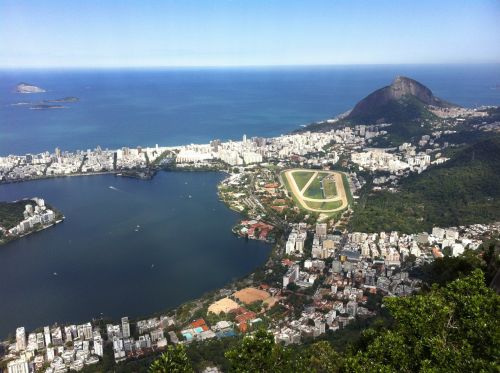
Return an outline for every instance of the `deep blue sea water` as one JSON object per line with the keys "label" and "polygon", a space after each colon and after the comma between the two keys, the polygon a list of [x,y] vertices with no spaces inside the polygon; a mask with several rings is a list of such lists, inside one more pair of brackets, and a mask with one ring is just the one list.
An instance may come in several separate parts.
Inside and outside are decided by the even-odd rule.
{"label": "deep blue sea water", "polygon": [[[361,66],[215,69],[108,70],[0,70],[0,155],[45,151],[60,147],[63,151],[101,147],[117,148],[127,146],[175,145],[193,143],[205,143],[215,138],[226,139],[240,139],[244,133],[250,136],[273,136],[288,132],[304,124],[328,118],[348,110],[359,100],[374,90],[390,83],[396,75],[407,75],[427,85],[438,97],[466,106],[500,104],[500,65]],[[70,109],[58,110],[30,110],[26,107],[9,105],[21,101],[60,98],[67,96],[77,96],[81,102],[67,105]],[[27,95],[15,93],[14,87],[20,82],[27,82],[46,89],[47,93]]]}
{"label": "deep blue sea water", "polygon": [[[224,175],[213,173],[160,173],[151,181],[119,178],[109,175],[42,180],[16,184],[0,185],[0,199],[9,201],[25,197],[41,196],[64,212],[67,221],[55,227],[0,247],[0,337],[14,332],[17,326],[23,325],[30,329],[54,322],[82,322],[102,314],[112,317],[147,315],[179,304],[225,284],[235,277],[243,276],[265,261],[270,246],[235,238],[229,230],[239,217],[217,200],[216,185]],[[0,71],[0,155],[31,153],[54,149],[73,150],[101,147],[118,148],[124,146],[171,145],[207,142],[212,139],[240,139],[243,133],[252,136],[272,136],[288,132],[303,124],[328,118],[348,110],[360,99],[375,89],[390,83],[396,75],[407,75],[427,85],[438,97],[469,107],[500,104],[500,65],[455,66],[387,66],[288,68],[127,70],[18,70]],[[26,107],[10,105],[17,102],[59,98],[67,96],[79,97],[80,101],[60,110],[30,110]],[[47,93],[30,95],[16,94],[14,88],[21,81],[47,88]]]}

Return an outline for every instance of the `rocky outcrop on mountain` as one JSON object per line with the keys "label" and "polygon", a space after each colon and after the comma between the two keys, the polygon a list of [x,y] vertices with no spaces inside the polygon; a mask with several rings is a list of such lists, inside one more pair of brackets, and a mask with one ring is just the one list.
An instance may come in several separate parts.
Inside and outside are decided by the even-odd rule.
{"label": "rocky outcrop on mountain", "polygon": [[346,119],[359,122],[374,121],[385,119],[389,120],[391,116],[392,112],[398,112],[399,115],[402,109],[397,106],[402,105],[406,107],[412,106],[412,110],[407,111],[413,117],[407,119],[414,119],[415,114],[420,110],[415,110],[415,106],[419,106],[423,111],[427,105],[438,107],[450,107],[457,106],[440,99],[433,95],[432,91],[422,84],[412,79],[406,77],[398,76],[390,85],[377,90],[358,102],[346,118]]}

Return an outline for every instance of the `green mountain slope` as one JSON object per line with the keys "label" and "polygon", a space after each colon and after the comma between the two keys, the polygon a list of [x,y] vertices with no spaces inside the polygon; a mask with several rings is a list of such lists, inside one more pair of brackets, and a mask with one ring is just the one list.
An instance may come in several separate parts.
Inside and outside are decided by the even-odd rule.
{"label": "green mountain slope", "polygon": [[409,95],[396,100],[392,100],[382,105],[374,107],[368,111],[347,119],[352,124],[392,123],[391,127],[383,128],[389,132],[389,141],[393,144],[399,144],[414,138],[418,138],[425,134],[431,133],[431,122],[440,119],[427,109],[426,105],[413,96]]}
{"label": "green mountain slope", "polygon": [[[372,119],[374,113],[379,112],[382,117],[386,114],[381,108],[388,104],[397,102],[410,96],[423,105],[430,105],[438,107],[451,107],[456,106],[434,96],[431,90],[422,84],[410,78],[398,76],[390,85],[377,90],[373,92],[357,103],[347,117],[348,119],[353,120],[364,121],[367,116]],[[410,115],[407,119],[411,119]]]}
{"label": "green mountain slope", "polygon": [[387,144],[391,144],[396,145],[414,138],[419,137],[431,131],[431,121],[435,121],[439,119],[428,109],[428,105],[439,107],[449,107],[456,106],[434,96],[431,90],[415,80],[405,77],[397,77],[390,85],[377,90],[372,93],[358,102],[346,118],[345,121],[350,124],[365,124],[388,123],[393,125],[386,129],[389,133]]}
{"label": "green mountain slope", "polygon": [[415,174],[403,180],[400,191],[396,193],[384,192],[372,193],[362,199],[355,209],[355,213],[351,222],[353,230],[374,232],[396,230],[408,233],[423,231],[430,231],[433,225],[444,226],[449,226],[478,223],[483,223],[500,220],[500,135],[478,142],[456,153],[451,160],[442,165],[433,167],[419,175]]}
{"label": "green mountain slope", "polygon": [[[432,129],[432,124],[441,120],[429,110],[429,106],[438,107],[452,107],[456,106],[433,95],[431,90],[415,80],[405,77],[397,77],[394,81],[389,85],[373,92],[358,102],[347,116],[336,123],[335,127],[363,124],[369,125],[373,124],[390,123],[390,127],[383,128],[389,133],[385,138],[376,139],[373,145],[386,146],[398,145],[404,142],[414,140],[425,134],[429,134]],[[332,129],[332,124],[324,122],[309,125],[301,131],[326,131]]]}

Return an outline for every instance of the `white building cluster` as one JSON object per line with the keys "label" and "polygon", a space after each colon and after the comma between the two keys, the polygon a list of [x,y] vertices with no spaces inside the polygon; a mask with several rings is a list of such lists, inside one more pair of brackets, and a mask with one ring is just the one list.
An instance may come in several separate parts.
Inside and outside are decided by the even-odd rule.
{"label": "white building cluster", "polygon": [[388,233],[384,232],[376,233],[363,233],[357,232],[349,233],[346,245],[349,249],[360,253],[362,258],[369,258],[375,261],[383,261],[386,265],[393,266],[399,266],[403,260],[411,255],[415,256],[418,260],[427,261],[437,257],[442,257],[445,253],[453,256],[457,256],[463,253],[466,248],[475,249],[483,242],[474,232],[498,231],[498,226],[495,224],[490,225],[474,225],[467,227],[454,228],[456,227],[446,228],[434,227],[431,233],[424,232],[417,234],[401,234],[395,231]]}
{"label": "white building cluster", "polygon": [[108,172],[114,170],[114,152],[107,150],[103,150],[98,147],[95,151],[87,150],[85,160],[81,167],[81,173],[96,172]]}
{"label": "white building cluster", "polygon": [[341,238],[341,236],[327,233],[327,223],[317,223],[315,233],[313,238],[311,255],[313,259],[314,258],[325,259],[330,257],[335,254],[335,249],[338,245]]}
{"label": "white building cluster", "polygon": [[108,338],[113,344],[113,353],[115,361],[118,362],[147,350],[166,347],[167,340],[164,334],[164,328],[174,325],[173,319],[169,317],[163,316],[159,318],[153,318],[145,320],[141,320],[137,322],[137,331],[139,335],[137,339],[131,336],[130,326],[128,317],[123,317],[120,324],[106,324],[106,331]]}
{"label": "white building cluster", "polygon": [[[443,251],[450,250],[446,255],[458,256],[467,248],[476,249],[485,237],[492,236],[500,232],[500,223],[485,225],[479,224],[468,226],[446,228],[434,227],[431,233],[424,233],[407,235],[396,232],[365,233],[359,232],[347,233],[341,236],[329,234],[327,224],[317,224],[314,229],[313,250],[316,244],[321,253],[321,243],[332,239],[335,248],[329,253],[329,262],[320,257],[307,258],[302,262],[284,259],[282,263],[289,268],[283,277],[283,292],[295,291],[290,284],[300,287],[302,292],[307,291],[312,292],[313,303],[305,307],[299,317],[292,317],[273,325],[271,329],[277,342],[288,344],[299,343],[305,338],[314,338],[323,334],[328,330],[335,330],[344,327],[359,317],[374,316],[374,311],[367,307],[369,296],[380,292],[389,296],[406,296],[412,294],[420,288],[420,281],[410,278],[408,270],[401,262],[411,254],[416,257],[417,264],[427,262],[443,255]],[[284,298],[281,305],[295,312],[295,305]],[[292,226],[292,233],[298,230],[298,226]],[[305,225],[300,225],[301,230],[306,229]]]}
{"label": "white building cluster", "polygon": [[[387,171],[392,173],[396,173],[413,167],[407,162],[403,161],[401,155],[386,152],[384,149],[373,149],[365,152],[351,153],[351,160],[362,168],[372,171]],[[430,164],[430,156],[425,155],[421,158],[409,158],[413,164]]]}
{"label": "white building cluster", "polygon": [[394,174],[400,174],[405,171],[420,173],[426,169],[432,164],[440,164],[446,162],[449,158],[442,157],[440,151],[448,146],[448,142],[444,142],[441,146],[437,141],[445,131],[436,131],[429,135],[422,135],[416,146],[409,143],[404,143],[396,148],[385,149],[379,148],[366,148],[361,152],[351,152],[351,160],[362,168],[371,171],[387,171]]}
{"label": "white building cluster", "polygon": [[304,247],[305,241],[307,237],[307,225],[304,223],[300,223],[295,227],[293,227],[291,232],[288,237],[285,247],[285,252],[287,255],[302,256],[304,252]]}
{"label": "white building cluster", "polygon": [[62,176],[82,173],[105,172],[124,169],[143,168],[155,160],[165,152],[174,148],[160,147],[157,145],[154,147],[140,148],[142,147],[132,148],[125,147],[117,150],[102,150],[99,146],[93,150],[70,152],[66,151],[62,152],[59,148],[55,149],[54,153],[45,152],[33,155],[27,154],[22,156],[16,155],[11,155],[4,157],[0,157],[0,181],[12,181],[54,176]]}
{"label": "white building cluster", "polygon": [[[207,144],[192,144],[183,146],[135,148],[124,147],[116,150],[101,149],[99,146],[93,150],[70,152],[56,148],[54,153],[44,152],[39,154],[15,155],[0,157],[0,181],[8,181],[23,180],[53,176],[60,176],[84,173],[107,172],[132,169],[145,168],[166,152],[170,152],[175,155],[175,161],[179,167],[187,166],[192,167],[209,166],[215,161],[221,161],[231,166],[241,166],[261,163],[265,160],[282,160],[287,161],[292,156],[302,157],[306,155],[313,157],[307,161],[312,165],[330,163],[335,164],[339,158],[339,151],[343,151],[344,146],[353,147],[361,147],[370,142],[372,138],[387,133],[378,129],[388,125],[383,124],[374,126],[356,126],[352,128],[347,127],[326,132],[314,132],[308,131],[269,138],[254,137],[248,140],[245,134],[242,141],[225,141],[215,140]],[[315,157],[316,153],[324,152],[328,145],[336,145],[339,149],[331,149],[325,154]]]}
{"label": "white building cluster", "polygon": [[90,323],[78,325],[73,325],[63,328],[56,326],[51,328],[47,326],[43,328],[43,332],[31,333],[26,336],[25,327],[20,327],[16,329],[16,341],[9,351],[9,355],[16,358],[8,363],[7,367],[8,373],[21,372],[31,372],[35,370],[40,370],[43,366],[48,366],[45,371],[51,373],[67,372],[69,370],[81,370],[84,366],[94,364],[99,362],[99,356],[103,357],[103,343],[99,331],[93,329]]}
{"label": "white building cluster", "polygon": [[232,166],[245,165],[263,162],[262,149],[264,139],[256,138],[248,141],[245,135],[242,141],[234,141],[222,142],[219,140],[215,140],[208,144],[195,145],[195,144],[180,147],[176,159],[176,163],[180,164],[201,163],[209,162],[215,160],[219,160]]}
{"label": "white building cluster", "polygon": [[298,319],[292,321],[283,327],[272,330],[276,343],[283,343],[284,345],[297,344],[304,338],[314,338],[318,337],[326,332],[327,317],[319,312],[317,312],[310,310],[305,310]]}
{"label": "white building cluster", "polygon": [[167,344],[167,340],[164,334],[164,329],[175,324],[172,317],[162,316],[163,317],[137,321],[138,338],[136,339],[132,336],[128,317],[122,317],[120,325],[107,324],[105,332],[89,322],[79,325],[55,326],[51,327],[45,326],[41,332],[32,332],[27,335],[24,327],[16,328],[16,342],[9,347],[6,358],[10,359],[7,368],[7,373],[26,373],[36,371],[48,366],[44,371],[48,373],[59,373],[71,371],[78,371],[89,365],[97,363],[104,355],[104,345],[103,332],[107,335],[108,341],[112,342],[115,361],[121,361],[129,357],[140,356],[149,350],[164,348]]}
{"label": "white building cluster", "polygon": [[[362,146],[372,138],[387,132],[378,129],[386,125],[377,126],[356,126],[352,128],[347,127],[325,132],[314,132],[308,131],[284,135],[268,139],[255,137],[249,140],[244,135],[242,141],[232,141],[222,142],[216,139],[209,144],[195,145],[193,144],[176,148],[178,152],[176,162],[180,165],[186,164],[209,163],[215,160],[220,160],[232,166],[257,164],[269,159],[280,160],[288,160],[292,156],[303,156],[308,155],[314,158],[315,153],[323,152],[325,147],[332,144],[355,146]],[[339,158],[337,151],[330,151],[329,153],[318,158],[309,160],[310,164],[336,163]]]}
{"label": "white building cluster", "polygon": [[[315,233],[313,237],[311,255],[313,259],[325,259],[330,257],[335,253],[335,249],[338,245],[341,239],[340,235],[327,234],[327,229],[328,227],[326,223],[318,223],[316,226]],[[292,226],[292,230],[289,235],[285,247],[285,254],[300,257],[304,255],[304,245],[307,238],[307,223],[299,223]]]}
{"label": "white building cluster", "polygon": [[55,223],[56,214],[52,210],[47,208],[43,199],[39,198],[34,198],[31,200],[35,204],[29,203],[25,204],[25,209],[23,213],[24,219],[14,227],[7,231],[8,235],[13,236],[22,235],[35,229],[37,225],[46,226]]}

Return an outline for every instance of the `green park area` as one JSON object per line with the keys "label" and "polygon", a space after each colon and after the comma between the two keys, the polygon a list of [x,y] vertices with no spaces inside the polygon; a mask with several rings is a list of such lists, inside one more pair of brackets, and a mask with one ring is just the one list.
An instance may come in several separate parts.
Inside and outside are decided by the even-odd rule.
{"label": "green park area", "polygon": [[324,202],[315,202],[307,201],[305,202],[308,207],[312,209],[331,210],[339,208],[342,204],[342,201]]}
{"label": "green park area", "polygon": [[323,178],[322,182],[324,198],[327,199],[337,196],[337,190],[335,180],[333,177],[329,176]]}
{"label": "green park area", "polygon": [[296,171],[298,172],[294,172],[293,176],[299,190],[302,190],[311,178],[313,175],[313,173],[309,171]]}
{"label": "green park area", "polygon": [[321,181],[324,176],[323,173],[318,173],[314,178],[313,180],[307,189],[303,193],[304,197],[318,199],[322,199],[323,197],[323,192],[322,188]]}

